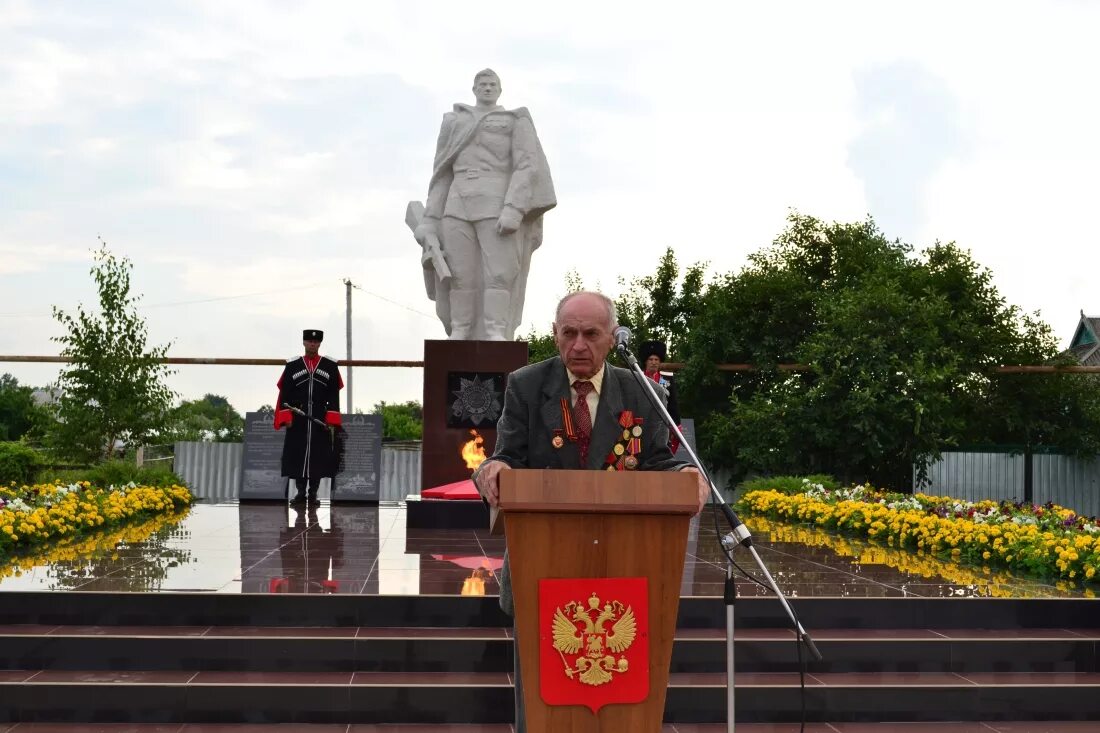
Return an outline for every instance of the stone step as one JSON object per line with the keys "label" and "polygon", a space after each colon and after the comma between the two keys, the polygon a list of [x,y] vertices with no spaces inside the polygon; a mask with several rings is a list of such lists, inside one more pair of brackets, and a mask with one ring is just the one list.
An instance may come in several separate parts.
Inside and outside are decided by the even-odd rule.
{"label": "stone step", "polygon": [[[0,669],[83,670],[97,668],[112,670],[363,672],[509,672],[512,667],[511,629],[430,627],[287,627],[0,625]],[[825,660],[808,664],[811,673],[872,672],[1092,672],[1100,669],[1100,629],[956,629],[952,630],[826,629],[814,635]],[[791,631],[777,629],[751,629],[736,633],[735,656],[740,672],[796,672],[800,666]],[[677,633],[672,662],[672,672],[715,672],[725,670],[725,632],[721,629],[681,629]]]}
{"label": "stone step", "polygon": [[[447,596],[297,596],[258,594],[66,594],[0,593],[0,671],[0,722],[0,733],[37,722],[155,725],[179,733],[189,725],[282,724],[287,731],[308,730],[307,725],[330,724],[346,733],[365,724],[429,725],[438,733],[444,724],[476,723],[505,730],[512,717],[511,622],[496,608],[496,599]],[[925,721],[960,726],[930,730],[1002,730],[982,721],[1062,719],[1100,720],[1100,629],[1096,629],[1095,602],[1079,600],[809,598],[792,601],[826,658],[810,666],[801,692],[796,647],[779,606],[772,598],[750,598],[737,601],[736,651],[739,731],[749,723],[797,721],[804,702],[813,733],[845,733],[855,722],[902,721],[917,733]],[[682,598],[666,717],[679,733],[717,733],[726,715],[724,606],[713,598]],[[1003,731],[1047,730],[1026,722]]]}
{"label": "stone step", "polygon": [[[419,724],[472,722],[498,724],[510,723],[512,691],[510,675],[501,673],[364,673],[222,672],[11,670],[0,673],[0,717],[10,722],[94,720],[105,722],[160,723],[360,723]],[[844,674],[816,673],[805,676],[805,699],[807,720],[884,721],[1013,720],[1048,717],[1054,709],[1063,717],[1100,721],[1100,674],[981,673],[977,674]],[[745,722],[793,722],[799,719],[802,699],[798,674],[739,674],[736,679],[738,719]],[[717,723],[724,720],[726,705],[725,675],[717,673],[671,675],[665,718],[669,723]]]}
{"label": "stone step", "polygon": [[[180,725],[31,723],[21,723],[9,729],[0,723],[0,733],[514,733],[511,725],[457,724],[453,725],[293,724],[184,724]],[[951,721],[918,723],[808,723],[802,733],[1096,733],[1096,723],[1085,721],[1006,721],[972,722]],[[797,723],[764,724],[740,723],[736,726],[737,733],[801,733]],[[662,733],[727,733],[725,724],[666,724]]]}
{"label": "stone step", "polygon": [[[52,592],[0,592],[0,624],[86,624],[186,626],[277,626],[364,627],[407,626],[499,628],[510,627],[513,621],[499,610],[496,597],[428,596],[177,593],[115,593],[90,591],[64,594],[64,603]],[[1089,628],[1096,624],[1095,600],[1080,598],[1049,599],[955,598],[814,598],[790,598],[803,626],[814,635],[825,629]],[[777,600],[767,597],[739,598],[735,608],[737,630],[789,627],[789,622]],[[678,624],[682,628],[724,628],[726,608],[718,598],[683,597],[680,602]]]}

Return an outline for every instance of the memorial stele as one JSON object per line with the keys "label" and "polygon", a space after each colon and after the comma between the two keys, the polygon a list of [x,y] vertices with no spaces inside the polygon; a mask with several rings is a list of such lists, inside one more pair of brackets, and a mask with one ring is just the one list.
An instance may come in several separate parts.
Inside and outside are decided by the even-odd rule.
{"label": "memorial stele", "polygon": [[527,280],[533,252],[543,243],[543,215],[557,204],[552,179],[530,112],[524,107],[509,109],[497,104],[502,88],[496,72],[486,68],[475,75],[473,89],[475,104],[456,103],[443,117],[426,202],[410,201],[405,218],[421,248],[426,290],[450,340],[512,341],[522,318]]}

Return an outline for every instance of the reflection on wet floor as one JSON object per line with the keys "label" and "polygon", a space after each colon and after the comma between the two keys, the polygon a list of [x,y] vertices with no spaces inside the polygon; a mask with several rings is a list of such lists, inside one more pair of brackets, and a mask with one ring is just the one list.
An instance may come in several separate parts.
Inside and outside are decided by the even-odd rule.
{"label": "reflection on wet floor", "polygon": [[[161,524],[144,531],[135,528],[67,552],[52,551],[0,569],[0,591],[40,590],[121,591],[203,591],[227,593],[324,593],[406,595],[498,594],[497,576],[504,551],[504,538],[481,530],[406,529],[405,508],[399,504],[371,506],[325,503],[309,509],[269,503],[196,504],[177,524]],[[978,568],[967,568],[816,530],[749,519],[756,548],[785,593],[795,597],[948,597],[952,596],[1073,597],[1083,592]],[[692,522],[681,595],[720,596],[726,568],[711,516],[706,513]],[[755,578],[763,578],[749,554],[738,547],[733,558]],[[761,595],[767,591],[746,580],[737,584],[740,595]]]}

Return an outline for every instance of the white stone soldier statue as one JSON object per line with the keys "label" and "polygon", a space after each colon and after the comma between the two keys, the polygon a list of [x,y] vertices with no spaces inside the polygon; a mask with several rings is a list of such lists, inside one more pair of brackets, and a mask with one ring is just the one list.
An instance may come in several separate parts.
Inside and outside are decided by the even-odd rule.
{"label": "white stone soldier statue", "polygon": [[502,91],[498,75],[489,68],[477,73],[474,82],[475,105],[459,104],[443,116],[426,205],[411,201],[406,219],[424,249],[425,285],[451,340],[512,340],[521,319],[531,254],[542,242],[542,215],[557,204],[552,179],[530,114],[526,108],[507,110],[496,103]]}

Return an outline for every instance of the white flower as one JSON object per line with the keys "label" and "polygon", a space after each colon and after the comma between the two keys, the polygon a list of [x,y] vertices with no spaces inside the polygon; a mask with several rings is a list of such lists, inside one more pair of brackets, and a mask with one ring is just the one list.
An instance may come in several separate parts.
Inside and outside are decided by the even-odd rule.
{"label": "white flower", "polygon": [[33,508],[20,498],[14,498],[8,503],[6,508],[16,512],[30,513]]}

